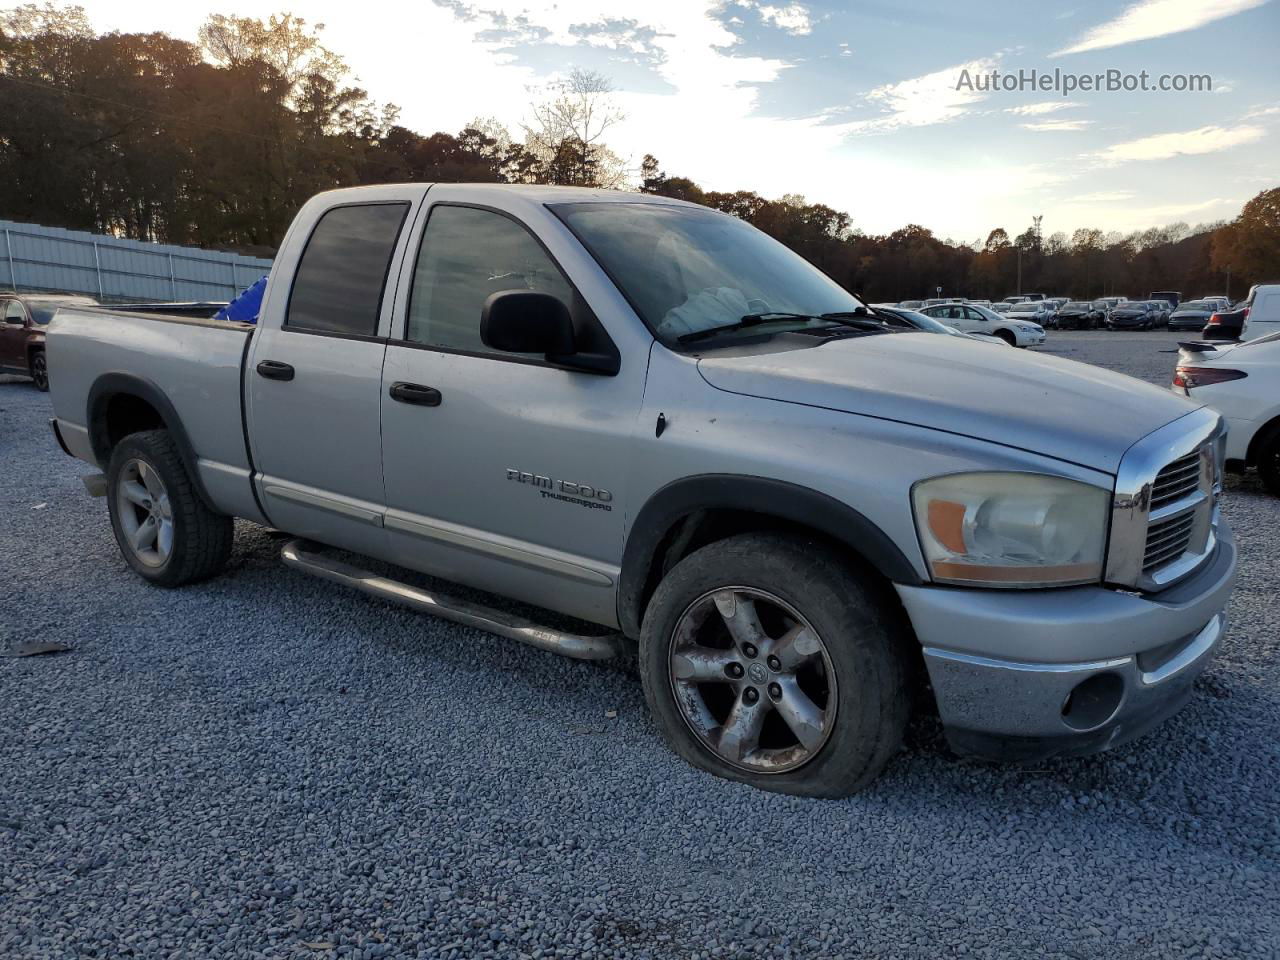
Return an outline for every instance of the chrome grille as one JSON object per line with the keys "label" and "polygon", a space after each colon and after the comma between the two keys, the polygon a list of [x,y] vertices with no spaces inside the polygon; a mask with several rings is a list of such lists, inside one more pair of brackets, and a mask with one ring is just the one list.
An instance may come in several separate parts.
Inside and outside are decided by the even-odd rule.
{"label": "chrome grille", "polygon": [[1156,477],[1152,489],[1150,509],[1154,511],[1194,492],[1199,486],[1202,467],[1201,451],[1196,452],[1174,461],[1163,468]]}
{"label": "chrome grille", "polygon": [[1148,530],[1143,563],[1143,573],[1150,573],[1166,563],[1177,559],[1185,553],[1190,543],[1195,526],[1196,514],[1194,509],[1166,520],[1151,524]]}
{"label": "chrome grille", "polygon": [[1220,416],[1203,407],[1153,432],[1132,446],[1121,459],[1116,480],[1105,577],[1107,583],[1150,592],[1161,591],[1191,574],[1212,556],[1216,546],[1217,507],[1224,429]]}

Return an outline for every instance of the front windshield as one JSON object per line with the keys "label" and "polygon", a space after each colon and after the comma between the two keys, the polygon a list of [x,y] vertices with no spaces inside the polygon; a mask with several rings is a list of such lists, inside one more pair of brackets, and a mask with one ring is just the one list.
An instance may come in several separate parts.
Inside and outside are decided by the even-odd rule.
{"label": "front windshield", "polygon": [[[864,305],[793,251],[738,218],[707,209],[654,203],[587,202],[555,205],[550,207],[593,255],[656,336],[671,347],[679,337],[738,322],[745,316],[786,312],[813,315],[853,312]],[[739,331],[740,336],[756,336],[764,332],[828,325],[828,321],[780,318]]]}

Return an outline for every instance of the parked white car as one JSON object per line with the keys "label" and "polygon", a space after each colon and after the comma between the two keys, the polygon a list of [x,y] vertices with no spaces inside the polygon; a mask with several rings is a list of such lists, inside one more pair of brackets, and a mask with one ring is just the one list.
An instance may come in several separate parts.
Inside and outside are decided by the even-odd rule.
{"label": "parked white car", "polygon": [[1015,318],[1012,313],[1006,317],[993,310],[970,303],[966,304],[944,304],[922,308],[920,312],[943,322],[965,333],[982,334],[998,337],[1011,346],[1024,347],[1040,345],[1045,342],[1045,331],[1035,320]]}
{"label": "parked white car", "polygon": [[1273,494],[1280,496],[1280,331],[1264,338],[1237,344],[1217,344],[1202,342],[1183,345],[1179,354],[1172,387],[1174,392],[1209,405],[1225,418],[1228,426],[1225,457],[1228,468],[1256,467],[1265,486]]}
{"label": "parked white car", "polygon": [[916,330],[931,333],[951,336],[967,340],[975,340],[1000,346],[1006,343],[1002,339],[985,333],[964,332],[922,312],[900,308],[890,304],[872,304],[874,313],[883,318],[889,326]]}

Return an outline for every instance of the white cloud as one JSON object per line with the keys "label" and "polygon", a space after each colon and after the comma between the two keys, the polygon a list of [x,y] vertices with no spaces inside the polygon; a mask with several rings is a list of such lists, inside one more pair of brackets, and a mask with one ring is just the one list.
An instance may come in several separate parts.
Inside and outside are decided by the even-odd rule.
{"label": "white cloud", "polygon": [[1077,102],[1064,100],[1055,100],[1053,101],[1045,101],[1007,108],[1005,112],[1021,116],[1038,116],[1070,108],[1082,106],[1082,104]]}
{"label": "white cloud", "polygon": [[1133,198],[1134,194],[1130,191],[1103,191],[1074,196],[1064,202],[1074,204],[1098,204],[1122,202]]}
{"label": "white cloud", "polygon": [[1020,124],[1022,128],[1033,131],[1044,132],[1077,131],[1085,129],[1094,121],[1082,119],[1073,119],[1071,120],[1054,120],[1024,123]]}
{"label": "white cloud", "polygon": [[1140,0],[1127,8],[1116,18],[1091,29],[1074,43],[1052,54],[1054,57],[1117,46],[1194,29],[1209,23],[1262,5],[1269,0]]}
{"label": "white cloud", "polygon": [[812,22],[808,9],[799,3],[791,3],[785,6],[762,5],[758,8],[761,17],[766,23],[770,23],[790,34],[799,36],[809,34],[812,29]]}
{"label": "white cloud", "polygon": [[1120,201],[1131,198],[1132,194],[1123,193],[1111,194],[1101,193],[1070,198],[1062,202],[1055,212],[1057,218],[1079,226],[1087,224],[1106,230],[1126,231],[1191,219],[1193,215],[1200,221],[1228,218],[1237,214],[1241,203],[1241,198],[1214,197],[1208,200],[1124,207]]}
{"label": "white cloud", "polygon": [[1159,134],[1111,145],[1101,150],[1085,155],[1086,159],[1092,159],[1105,166],[1111,166],[1129,162],[1158,160],[1187,155],[1202,155],[1226,150],[1261,139],[1266,133],[1264,127],[1242,124],[1233,127],[1207,126],[1192,130]]}
{"label": "white cloud", "polygon": [[844,127],[850,132],[871,132],[932,125],[952,121],[969,112],[972,105],[986,98],[986,92],[969,89],[957,89],[957,80],[965,70],[970,74],[991,72],[997,64],[998,55],[953,66],[929,74],[878,87],[865,94],[866,101],[886,111],[883,116],[849,123]]}

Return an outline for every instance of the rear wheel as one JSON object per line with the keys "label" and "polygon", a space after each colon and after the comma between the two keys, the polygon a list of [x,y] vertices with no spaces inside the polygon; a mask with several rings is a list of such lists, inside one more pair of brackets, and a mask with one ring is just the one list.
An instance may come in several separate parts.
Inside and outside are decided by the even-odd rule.
{"label": "rear wheel", "polygon": [[687,762],[717,775],[776,792],[818,796],[842,796],[869,785],[900,746],[909,706],[901,644],[904,627],[873,585],[853,576],[839,556],[817,541],[771,534],[747,534],[716,542],[686,557],[662,580],[646,611],[640,644],[640,666],[646,697],[665,740]]}
{"label": "rear wheel", "polygon": [[46,393],[49,389],[49,383],[46,358],[44,350],[38,350],[32,353],[29,362],[30,375],[37,390]]}
{"label": "rear wheel", "polygon": [[130,434],[115,447],[108,468],[108,506],[115,538],[126,561],[137,574],[160,586],[173,587],[195,582],[220,572],[229,557],[233,535],[233,519],[210,510],[196,492],[171,435],[163,429]]}

